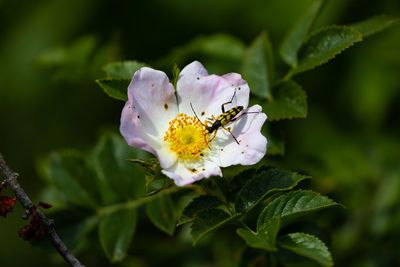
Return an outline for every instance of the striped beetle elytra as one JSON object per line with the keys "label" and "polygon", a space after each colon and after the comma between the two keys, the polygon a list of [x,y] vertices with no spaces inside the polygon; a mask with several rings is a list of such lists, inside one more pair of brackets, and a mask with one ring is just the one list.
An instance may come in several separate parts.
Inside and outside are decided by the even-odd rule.
{"label": "striped beetle elytra", "polygon": [[206,120],[203,124],[199,118],[196,113],[193,107],[192,103],[190,103],[191,108],[199,122],[207,129],[208,133],[206,133],[205,138],[207,141],[207,135],[213,134],[213,137],[209,140],[208,140],[207,144],[213,140],[216,136],[218,129],[221,128],[229,132],[234,139],[238,145],[240,144],[229,128],[225,127],[228,124],[235,121],[243,116],[243,115],[251,113],[260,113],[258,112],[244,112],[238,116],[237,115],[243,110],[243,106],[236,106],[226,111],[225,110],[225,105],[231,104],[236,94],[236,89],[230,101],[222,104],[221,106],[222,114],[216,118],[212,114],[212,119]]}

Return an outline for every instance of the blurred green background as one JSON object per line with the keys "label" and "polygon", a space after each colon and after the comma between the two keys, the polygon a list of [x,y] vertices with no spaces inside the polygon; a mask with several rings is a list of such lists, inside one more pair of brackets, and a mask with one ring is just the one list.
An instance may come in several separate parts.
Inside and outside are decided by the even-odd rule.
{"label": "blurred green background", "polygon": [[[104,76],[101,66],[111,61],[123,59],[132,59],[150,63],[155,62],[174,48],[185,44],[199,36],[220,33],[230,34],[248,44],[263,30],[267,30],[274,48],[279,45],[285,33],[313,1],[309,0],[256,1],[222,0],[217,1],[159,0],[150,1],[62,0],[0,1],[0,149],[12,169],[21,174],[21,182],[28,194],[34,198],[45,185],[35,167],[40,158],[59,148],[88,149],[94,145],[101,130],[107,128],[117,129],[123,103],[107,97],[95,83],[95,79]],[[399,266],[400,228],[400,28],[397,24],[386,31],[370,37],[346,51],[324,66],[299,75],[294,78],[308,92],[308,118],[282,121],[286,141],[285,156],[271,157],[273,163],[284,167],[313,175],[312,188],[345,205],[346,209],[331,210],[320,215],[317,222],[331,241],[330,246],[336,266]],[[59,257],[31,245],[18,237],[17,232],[24,223],[20,218],[21,210],[19,206],[6,220],[0,218],[0,266],[48,266],[50,259]],[[400,4],[399,0],[364,1],[328,0],[314,27],[335,24],[349,24],[382,13],[400,17]],[[166,263],[169,257],[177,257],[180,251],[189,260],[180,262],[186,266],[202,266],[213,262],[201,248],[194,251],[189,248],[177,247],[174,253],[165,248],[176,242],[150,226],[140,226],[154,233],[134,240],[157,243],[158,260],[145,261],[154,256],[146,255],[145,246],[133,245],[131,251],[142,256],[125,261],[124,266],[141,266]],[[89,263],[107,262],[98,245],[81,257]],[[221,241],[220,247],[233,243]]]}

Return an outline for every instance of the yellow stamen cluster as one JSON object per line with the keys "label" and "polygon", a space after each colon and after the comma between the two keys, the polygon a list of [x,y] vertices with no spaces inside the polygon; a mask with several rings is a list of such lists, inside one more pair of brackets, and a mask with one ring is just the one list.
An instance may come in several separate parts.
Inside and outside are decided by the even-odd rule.
{"label": "yellow stamen cluster", "polygon": [[205,135],[207,134],[206,128],[198,121],[196,117],[190,117],[183,113],[179,113],[173,120],[169,122],[169,127],[164,136],[164,141],[169,142],[170,144],[170,149],[175,152],[179,158],[190,159],[194,159],[203,156],[203,152],[207,146]]}

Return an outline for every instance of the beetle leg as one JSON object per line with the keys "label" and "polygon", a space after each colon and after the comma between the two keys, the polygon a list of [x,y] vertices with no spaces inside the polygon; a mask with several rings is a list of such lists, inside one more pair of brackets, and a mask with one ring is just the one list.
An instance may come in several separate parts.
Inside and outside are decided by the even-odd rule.
{"label": "beetle leg", "polygon": [[222,113],[225,113],[225,107],[224,106],[228,104],[232,103],[232,102],[234,98],[236,93],[236,89],[235,89],[234,93],[230,101],[225,103],[221,105]]}
{"label": "beetle leg", "polygon": [[231,129],[226,128],[222,126],[221,125],[222,128],[231,134],[234,139],[237,143],[239,145],[241,144],[239,142],[230,130]]}

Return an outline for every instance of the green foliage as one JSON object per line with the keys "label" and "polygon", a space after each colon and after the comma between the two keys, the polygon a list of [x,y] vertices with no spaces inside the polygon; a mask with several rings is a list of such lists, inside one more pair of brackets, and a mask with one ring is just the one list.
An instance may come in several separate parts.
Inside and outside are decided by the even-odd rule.
{"label": "green foliage", "polygon": [[69,43],[64,45],[58,45],[46,48],[37,55],[34,61],[36,67],[47,72],[47,79],[50,79],[56,82],[71,83],[86,83],[96,78],[102,65],[114,59],[113,53],[111,51],[115,48],[115,44],[112,42],[100,45],[100,39],[93,35],[86,35],[76,39]]}
{"label": "green foliage", "polygon": [[385,15],[378,15],[380,16],[375,16],[363,21],[350,25],[353,28],[357,30],[361,33],[363,37],[367,37],[374,34],[382,31],[394,24],[399,22],[399,20],[400,19]]}
{"label": "green foliage", "polygon": [[200,195],[192,200],[185,208],[182,213],[180,218],[179,219],[179,224],[182,224],[187,223],[192,221],[197,213],[201,211],[206,209],[218,207],[218,206],[222,205],[222,202],[218,197],[210,195]]}
{"label": "green foliage", "polygon": [[[161,212],[165,206],[157,207],[157,203],[165,205],[171,204],[167,201],[162,202],[157,201],[163,194],[151,196],[146,199],[139,199],[144,193],[144,170],[138,165],[127,162],[126,158],[139,158],[146,159],[148,156],[146,152],[127,146],[121,137],[110,133],[105,133],[93,151],[84,154],[76,151],[63,151],[52,154],[47,162],[46,175],[57,190],[53,195],[60,194],[64,197],[57,201],[66,200],[68,204],[91,210],[74,223],[78,228],[70,234],[69,238],[76,240],[77,238],[84,239],[93,229],[95,225],[99,224],[99,235],[102,246],[106,254],[112,262],[122,261],[125,257],[135,229],[137,218],[137,207],[152,201],[148,209],[152,210],[159,208]],[[149,215],[150,218],[158,219],[158,217]],[[67,204],[64,211],[68,213]],[[122,204],[113,204],[118,202]]]}
{"label": "green foliage", "polygon": [[125,257],[135,231],[137,223],[137,211],[133,208],[126,209],[119,209],[111,213],[103,215],[99,224],[99,236],[101,244],[107,256],[111,262],[118,262],[122,261]]}
{"label": "green foliage", "polygon": [[338,205],[338,204],[328,198],[317,193],[312,191],[296,190],[298,191],[292,191],[284,194],[275,199],[267,205],[260,215],[257,225],[258,230],[262,229],[263,225],[271,218],[278,217],[282,218],[282,223],[284,223],[294,219],[298,217],[303,216],[312,212]]}
{"label": "green foliage", "polygon": [[325,63],[339,54],[344,50],[363,39],[361,33],[354,29],[344,26],[328,26],[330,27],[323,28],[309,35],[300,49],[298,56],[298,65],[289,72],[291,75],[306,71],[314,68]]}
{"label": "green foliage", "polygon": [[193,223],[191,227],[191,231],[193,246],[202,238],[209,233],[218,229],[228,224],[236,219],[240,215],[238,214],[231,216],[226,212],[220,209],[214,208],[209,208],[211,209],[206,209],[198,212],[195,217]]}
{"label": "green foliage", "polygon": [[251,247],[256,248],[263,249],[269,251],[276,251],[276,239],[280,226],[280,217],[270,218],[266,223],[264,223],[262,228],[256,233],[252,231],[241,228],[236,231],[239,236],[244,239],[247,245]]}
{"label": "green foliage", "polygon": [[241,72],[244,78],[248,83],[253,93],[261,97],[266,98],[272,100],[271,87],[274,78],[273,67],[273,58],[271,44],[265,31],[256,38],[246,51],[244,55],[243,63]]}
{"label": "green foliage", "polygon": [[[0,48],[0,103],[2,152],[16,171],[21,170],[21,184],[31,195],[35,203],[40,200],[53,204],[53,208],[46,210],[62,240],[88,266],[107,266],[106,257],[122,266],[188,266],[333,266],[330,246],[336,266],[397,266],[400,222],[399,111],[400,34],[398,27],[372,38],[367,38],[397,23],[400,9],[396,0],[364,1],[358,6],[348,1],[296,0],[272,1],[149,1],[139,5],[134,1],[123,1],[123,5],[112,5],[110,1],[56,1],[2,1],[0,5],[2,44]],[[240,73],[250,84],[252,104],[260,104],[269,118],[261,131],[268,139],[268,154],[257,166],[235,166],[223,169],[223,177],[211,177],[185,187],[177,187],[161,173],[158,160],[127,145],[119,135],[105,134],[91,150],[94,132],[108,124],[117,129],[122,102],[105,100],[94,79],[111,98],[127,101],[127,89],[134,72],[146,64],[133,61],[120,61],[101,67],[124,57],[143,59],[169,74],[175,87],[179,77],[178,63],[181,68],[194,60],[202,62],[210,74]],[[62,266],[61,257],[52,254],[53,248],[37,254],[36,246],[47,247],[42,243],[32,243],[33,249],[22,250],[16,231],[22,224],[17,212],[1,223],[0,234],[3,240],[1,266]],[[327,212],[310,213],[335,205],[316,193],[306,191],[317,203],[305,205],[295,188],[311,189],[330,195],[346,204],[347,209],[331,209]],[[55,152],[38,164],[45,179],[37,184],[32,164],[34,157],[68,144],[73,147],[84,147],[86,151],[64,150]],[[287,177],[303,176],[294,172],[265,166],[301,171],[316,177],[312,182],[269,178],[268,172],[287,173]],[[338,62],[321,69],[302,74],[327,62],[358,41],[361,37],[367,41],[345,53]],[[355,18],[365,18],[360,22],[344,26],[328,26],[334,23],[353,22]],[[393,14],[366,18],[377,10]],[[273,207],[277,214],[264,215]],[[176,217],[182,225],[175,229]],[[191,223],[194,236],[189,235]],[[43,189],[40,195],[35,195],[38,189]],[[190,246],[197,241],[198,247]]]}
{"label": "green foliage", "polygon": [[296,67],[297,63],[297,55],[300,48],[305,38],[313,24],[325,0],[318,0],[313,2],[305,14],[295,23],[291,29],[287,34],[284,39],[280,47],[279,52],[282,58],[287,64],[291,66]]}
{"label": "green foliage", "polygon": [[103,79],[100,79],[96,80],[97,84],[102,88],[107,95],[115,99],[123,101],[127,101],[128,100],[127,91],[130,81],[125,79],[111,78],[107,78]]}
{"label": "green foliage", "polygon": [[273,121],[276,120],[298,118],[303,118],[307,116],[307,96],[305,92],[298,84],[293,81],[289,80],[278,83],[272,88],[273,100],[266,103],[262,103],[263,111],[268,115],[268,119]]}
{"label": "green foliage", "polygon": [[173,80],[172,78],[172,83],[176,91],[177,82],[179,77],[180,71],[180,70],[179,66],[175,63],[173,66],[172,70],[172,74]]}
{"label": "green foliage", "polygon": [[166,233],[172,236],[174,232],[176,223],[176,214],[174,204],[170,196],[168,194],[163,196],[155,199],[149,202],[146,206],[146,211],[147,215],[155,226]]}
{"label": "green foliage", "polygon": [[265,199],[269,196],[275,193],[292,189],[295,186],[301,181],[310,177],[292,172],[273,168],[269,168],[271,169],[261,170],[245,183],[237,195],[235,203],[235,210],[238,212],[242,212],[247,210],[253,207]]}
{"label": "green foliage", "polygon": [[[193,246],[197,243],[209,234],[226,226],[228,232],[235,228],[237,240],[273,265],[286,264],[279,257],[280,253],[291,253],[311,260],[323,266],[333,266],[331,254],[325,244],[316,237],[306,233],[293,233],[279,236],[280,229],[300,217],[339,204],[313,191],[307,190],[292,191],[300,182],[309,177],[295,172],[265,166],[266,162],[279,166],[284,163],[268,158],[263,160],[257,169],[250,167],[229,179],[214,178],[185,187],[175,187],[160,171],[160,167],[156,159],[148,159],[148,154],[137,149],[129,147],[121,137],[113,134],[104,134],[92,152],[85,153],[66,151],[52,154],[48,162],[48,175],[51,185],[46,195],[63,204],[59,211],[83,210],[88,211],[84,216],[78,216],[74,222],[76,233],[71,235],[73,240],[85,239],[97,225],[101,245],[110,262],[120,262],[126,258],[142,209],[153,225],[172,237],[178,225],[190,224],[190,232]],[[346,49],[365,37],[381,31],[396,22],[392,17],[379,16],[348,26],[329,26],[309,33],[324,3],[324,0],[315,0],[285,36],[278,51],[273,50],[267,32],[263,32],[248,46],[233,36],[222,34],[199,37],[176,49],[161,59],[152,61],[152,65],[159,69],[173,69],[171,82],[176,89],[179,78],[180,67],[193,60],[201,60],[211,74],[239,71],[248,82],[252,93],[252,103],[261,105],[270,123],[262,131],[268,138],[268,155],[284,155],[284,139],[279,127],[281,120],[307,117],[307,95],[300,85],[290,79],[293,75],[312,69],[327,62]],[[118,61],[102,67],[107,77],[95,80],[107,95],[118,100],[127,101],[127,89],[135,72],[148,65],[135,61]],[[39,62],[55,66],[78,54],[88,60],[93,54],[95,42],[86,40],[40,58]],[[245,252],[241,252],[241,262],[260,263]],[[284,62],[276,61],[274,56],[279,54]],[[247,225],[256,226],[256,233]],[[297,169],[307,169],[299,165]],[[236,170],[245,169],[239,166]]]}
{"label": "green foliage", "polygon": [[328,249],[324,243],[316,237],[312,235],[304,233],[290,233],[290,234],[280,237],[278,241],[279,246],[299,255],[306,257],[317,262],[322,266],[333,266],[333,263],[331,255]]}
{"label": "green foliage", "polygon": [[66,199],[73,204],[76,205],[94,208],[101,201],[99,193],[100,183],[97,179],[95,172],[89,166],[85,157],[77,151],[64,151],[59,153],[53,153],[50,157],[48,164],[48,175],[51,181]]}
{"label": "green foliage", "polygon": [[105,192],[107,199],[113,199],[113,197],[107,195],[114,193],[121,199],[128,199],[140,197],[144,194],[144,179],[145,171],[137,165],[128,163],[126,159],[135,158],[144,159],[148,158],[148,153],[140,149],[127,146],[125,140],[118,136],[106,132],[102,137],[96,147],[93,154],[93,162],[100,180],[105,182],[108,188],[109,189]]}
{"label": "green foliage", "polygon": [[115,99],[124,101],[128,101],[127,93],[127,89],[134,74],[138,70],[143,67],[147,67],[149,65],[135,61],[121,61],[107,64],[103,68],[107,75],[107,78],[100,79],[96,80],[97,84],[103,89],[106,94]]}
{"label": "green foliage", "polygon": [[148,65],[144,63],[142,63],[135,61],[118,61],[120,62],[115,62],[107,64],[103,68],[109,78],[116,78],[128,80],[131,80],[133,76],[136,71],[143,67],[148,67]]}
{"label": "green foliage", "polygon": [[193,60],[205,59],[217,72],[223,69],[226,64],[231,65],[239,65],[242,60],[245,49],[243,42],[232,36],[225,34],[214,34],[216,35],[205,36],[196,38],[187,44],[183,46],[176,48],[167,55],[158,61],[156,65],[160,66],[165,69],[170,69],[171,64],[175,63],[181,66]]}

